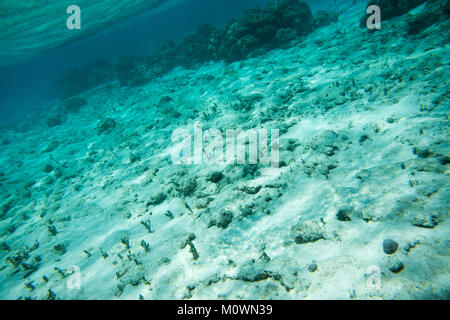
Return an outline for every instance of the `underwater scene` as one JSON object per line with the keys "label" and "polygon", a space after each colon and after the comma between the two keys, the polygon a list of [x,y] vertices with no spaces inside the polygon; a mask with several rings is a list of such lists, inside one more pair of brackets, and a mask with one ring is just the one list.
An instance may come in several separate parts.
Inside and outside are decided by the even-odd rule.
{"label": "underwater scene", "polygon": [[0,300],[404,300],[450,299],[450,147],[449,142],[450,90],[450,0],[237,0],[0,0]]}

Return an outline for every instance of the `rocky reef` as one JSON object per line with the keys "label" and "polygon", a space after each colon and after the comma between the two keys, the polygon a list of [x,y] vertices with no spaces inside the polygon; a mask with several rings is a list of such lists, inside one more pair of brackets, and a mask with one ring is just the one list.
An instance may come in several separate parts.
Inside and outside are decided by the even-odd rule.
{"label": "rocky reef", "polygon": [[[6,299],[429,299],[446,299],[450,296],[449,243],[450,182],[449,107],[449,22],[438,8],[443,2],[432,2],[385,22],[382,29],[372,33],[358,26],[366,3],[339,12],[338,24],[333,13],[318,12],[313,15],[298,1],[280,1],[263,10],[253,10],[221,29],[203,25],[196,34],[177,43],[165,40],[152,56],[125,57],[110,63],[101,60],[71,74],[73,80],[63,87],[65,100],[31,111],[20,126],[0,127],[0,297]],[[279,129],[279,169],[262,164],[174,164],[170,156],[174,146],[171,134],[180,128],[190,132],[198,120],[205,129]],[[304,13],[309,22],[305,30],[293,16],[275,27],[245,28],[290,6]],[[235,29],[252,44],[252,50],[220,56],[220,45],[239,48]],[[67,286],[76,273],[73,266],[79,266],[80,289]],[[411,22],[420,15],[427,15],[421,28],[411,30]]]}
{"label": "rocky reef", "polygon": [[[374,5],[378,6],[381,10],[382,20],[389,20],[401,16],[418,7],[421,5],[426,4],[426,8],[423,12],[412,18],[411,17],[409,32],[411,34],[417,33],[425,28],[430,26],[442,17],[447,17],[448,19],[450,5],[448,0],[372,0],[368,2],[367,7]],[[361,19],[360,23],[361,27],[366,27],[366,21],[369,15],[365,14]]]}
{"label": "rocky reef", "polygon": [[282,47],[286,48],[294,45],[296,40],[306,36],[315,29],[338,21],[335,13],[320,11],[314,17],[309,7],[305,2],[298,0],[277,0],[262,10],[258,8],[248,10],[242,17],[233,19],[221,30],[212,25],[201,25],[196,33],[186,36],[177,43],[169,39],[162,41],[154,53],[148,56],[127,56],[121,57],[111,64],[103,60],[99,60],[79,70],[72,70],[63,76],[55,86],[62,98],[70,97],[109,81],[118,80],[122,86],[137,86],[168,72],[177,66],[191,68],[206,62],[223,60],[231,62],[245,59],[252,55],[262,54],[268,50]]}
{"label": "rocky reef", "polygon": [[436,23],[440,22],[444,22],[450,18],[450,0],[443,0],[441,1],[431,1],[427,2],[425,8],[418,13],[410,17],[408,21],[408,33],[411,35],[416,35]]}

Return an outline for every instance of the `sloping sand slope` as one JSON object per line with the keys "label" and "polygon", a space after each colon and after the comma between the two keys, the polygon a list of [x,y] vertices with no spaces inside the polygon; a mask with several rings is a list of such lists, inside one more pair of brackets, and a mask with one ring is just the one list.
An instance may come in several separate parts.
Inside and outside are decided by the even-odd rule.
{"label": "sloping sand slope", "polygon": [[[63,124],[50,128],[46,126],[48,119],[61,111],[61,106],[48,106],[45,111],[33,114],[21,127],[2,130],[0,187],[3,216],[0,221],[0,298],[117,299],[325,299],[374,299],[449,298],[450,279],[449,266],[449,92],[445,84],[449,77],[449,43],[442,36],[449,23],[434,25],[415,37],[407,35],[404,16],[385,24],[380,32],[371,33],[359,28],[360,7],[356,7],[339,17],[342,21],[316,31],[303,42],[288,50],[276,50],[259,57],[230,64],[212,63],[195,70],[177,69],[160,79],[141,87],[129,88],[110,83],[82,95],[89,102],[78,113],[62,114]],[[282,167],[278,171],[246,166],[172,165],[170,159],[172,132],[178,128],[192,129],[195,120],[202,121],[204,128],[275,128],[280,130]],[[80,290],[68,288],[69,271],[73,265],[80,267],[82,281]],[[383,252],[383,242],[392,238],[399,246],[393,254]],[[158,109],[158,102],[167,95],[173,100],[169,109]],[[378,269],[380,273],[379,287],[371,282]],[[222,180],[210,179],[214,171],[222,172]],[[253,101],[246,112],[241,101]]]}

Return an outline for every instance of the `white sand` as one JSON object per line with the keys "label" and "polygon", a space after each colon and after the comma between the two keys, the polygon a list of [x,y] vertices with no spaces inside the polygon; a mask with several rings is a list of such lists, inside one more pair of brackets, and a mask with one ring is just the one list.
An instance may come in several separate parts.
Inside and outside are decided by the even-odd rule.
{"label": "white sand", "polygon": [[[159,80],[138,88],[120,88],[115,82],[83,94],[88,103],[79,113],[67,115],[62,125],[46,129],[46,117],[58,111],[58,106],[32,114],[22,128],[4,130],[0,162],[3,174],[0,178],[2,204],[15,198],[14,206],[0,221],[0,238],[12,251],[0,250],[0,299],[29,298],[45,299],[50,288],[58,299],[138,299],[242,299],[387,299],[448,298],[450,285],[449,262],[449,168],[439,160],[449,155],[448,134],[448,110],[449,48],[439,35],[439,25],[425,31],[427,40],[406,36],[403,18],[385,24],[380,32],[370,34],[358,27],[359,6],[346,11],[338,23],[316,31],[304,42],[288,50],[276,50],[259,57],[232,64],[212,63],[197,70],[177,69]],[[170,164],[171,134],[177,127],[192,129],[195,120],[200,120],[205,128],[281,129],[281,158],[287,166],[253,177],[240,177],[241,167],[195,165],[182,167]],[[314,242],[297,244],[292,229],[299,221],[316,221],[324,238]],[[30,264],[37,255],[41,258],[37,270],[27,276],[22,266],[15,268],[7,259],[36,242],[40,245],[23,261]],[[82,279],[81,290],[71,290],[55,267],[65,270],[74,264],[80,267]],[[237,93],[246,96],[256,93],[264,97],[250,112],[233,110]],[[156,108],[159,98],[170,95],[181,118],[172,118]],[[233,222],[225,229],[207,225],[223,209],[233,212]],[[381,288],[374,289],[367,285],[369,267],[376,265],[381,269]],[[96,126],[105,117],[114,118],[118,125],[108,133],[97,135]],[[399,242],[399,249],[391,256],[383,252],[382,243],[387,237]],[[194,245],[200,257],[194,261],[188,245],[181,248],[190,233],[195,233]],[[194,178],[197,183],[194,193],[183,198],[182,186]],[[213,170],[221,170],[225,176],[217,185],[207,180]],[[167,196],[161,204],[146,206],[147,202],[160,191]],[[340,221],[335,217],[340,209],[349,209],[352,221]],[[42,170],[49,163],[63,173],[60,177]],[[399,273],[390,272],[389,267],[400,260],[405,268]],[[428,149],[431,155],[422,158],[412,152],[414,148]],[[293,98],[283,104],[279,96],[289,89]],[[254,203],[253,215],[242,215],[243,207]],[[245,186],[262,187],[255,195],[244,192]],[[416,226],[419,220],[436,222],[432,228]],[[67,252],[59,253],[52,248],[59,243],[65,243]],[[52,152],[42,152],[53,140],[58,144]],[[259,274],[270,275],[259,281],[244,281]],[[48,231],[49,221],[57,228],[55,237]],[[288,139],[294,139],[296,150],[287,149]],[[151,220],[151,234],[140,222]],[[139,155],[140,160],[130,164],[130,153]],[[140,244],[143,239],[151,246],[148,253]],[[125,236],[129,238],[130,250],[120,241]],[[314,261],[318,271],[309,272],[308,267]],[[404,248],[414,241],[416,246],[408,251]],[[31,281],[35,289],[26,289],[25,284]],[[101,250],[109,255],[104,259]]]}

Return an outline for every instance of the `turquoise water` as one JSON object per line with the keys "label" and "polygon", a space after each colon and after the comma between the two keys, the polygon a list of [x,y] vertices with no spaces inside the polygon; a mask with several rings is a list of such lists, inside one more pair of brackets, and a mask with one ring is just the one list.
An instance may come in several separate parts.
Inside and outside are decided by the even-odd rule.
{"label": "turquoise water", "polygon": [[1,3],[0,132],[0,299],[7,299],[352,299],[449,299],[449,93],[449,1],[440,0],[410,0],[397,5],[390,1],[313,1],[283,0],[213,1],[200,0],[135,2],[108,1],[96,5],[80,0],[80,29],[76,28],[77,11],[66,13],[69,1],[53,5],[35,0],[22,5],[9,0]]}

